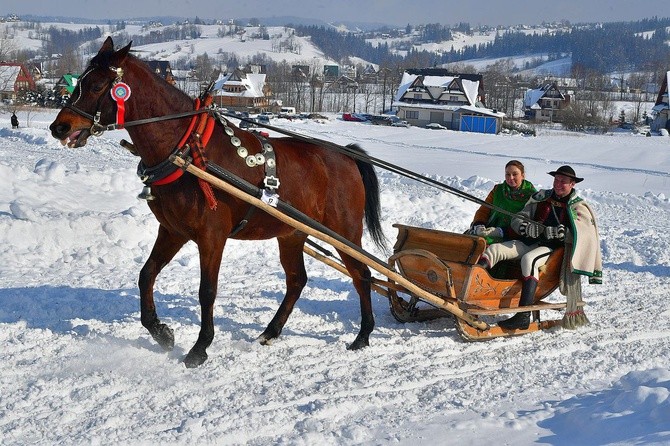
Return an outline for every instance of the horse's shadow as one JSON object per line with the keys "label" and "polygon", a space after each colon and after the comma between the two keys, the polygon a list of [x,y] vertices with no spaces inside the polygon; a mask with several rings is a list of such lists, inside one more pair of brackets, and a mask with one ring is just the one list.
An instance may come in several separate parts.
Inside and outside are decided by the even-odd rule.
{"label": "horse's shadow", "polygon": [[[24,321],[28,328],[48,329],[56,333],[72,333],[74,327],[91,320],[109,324],[121,321],[136,321],[140,324],[139,299],[136,289],[127,290],[123,289],[107,290],[92,288],[74,288],[66,286],[45,286],[36,287],[10,288],[0,289],[0,323],[13,323]],[[189,308],[176,305],[169,305],[169,302],[184,299],[180,296],[155,294],[156,304],[166,317],[183,321],[185,323],[198,323],[198,314]]]}
{"label": "horse's shadow", "polygon": [[[84,335],[88,334],[87,321],[95,321],[106,324],[130,322],[140,325],[139,297],[137,289],[119,289],[107,290],[95,288],[80,288],[44,285],[37,287],[0,288],[0,323],[15,323],[23,321],[28,328],[49,330],[57,334],[69,334]],[[347,291],[345,299],[321,300],[314,296],[301,296],[295,308],[307,315],[330,317],[335,314],[344,325],[343,331],[354,333],[360,324],[360,313],[357,295],[351,283],[335,279],[310,278],[311,285],[317,289]],[[266,290],[261,293],[265,299],[251,304],[250,311],[266,314],[262,322],[238,320],[226,311],[214,317],[217,331],[229,332],[233,340],[254,341],[263,330],[278,308],[284,296],[283,290]],[[200,310],[197,295],[187,296],[154,292],[154,297],[159,318],[170,325],[200,327]],[[290,319],[284,330],[285,336],[307,336],[330,342],[337,341],[340,337],[336,335],[292,329]],[[234,302],[239,296],[227,294],[218,296],[217,306],[238,305]],[[267,298],[277,302],[267,306]],[[375,301],[373,293],[373,306]]]}

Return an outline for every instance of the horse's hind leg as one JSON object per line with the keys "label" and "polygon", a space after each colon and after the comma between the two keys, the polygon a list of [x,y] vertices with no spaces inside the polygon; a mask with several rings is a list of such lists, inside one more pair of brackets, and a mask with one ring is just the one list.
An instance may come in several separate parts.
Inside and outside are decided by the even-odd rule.
{"label": "horse's hind leg", "polygon": [[361,325],[360,330],[356,338],[348,347],[349,350],[356,350],[364,347],[369,346],[369,336],[372,332],[375,324],[371,300],[371,274],[368,266],[357,260],[338,250],[341,259],[352,278],[354,286],[359,296],[361,313]]}
{"label": "horse's hind leg", "polygon": [[138,283],[140,292],[141,306],[141,321],[143,326],[148,330],[155,341],[166,350],[172,350],[174,346],[174,337],[173,330],[165,324],[161,323],[157,315],[154,301],[153,290],[156,278],[165,265],[170,261],[186,242],[186,238],[170,233],[161,225],[159,228],[158,235],[151,253],[148,259],[141,270]]}
{"label": "horse's hind leg", "polygon": [[280,257],[280,261],[285,272],[286,280],[286,293],[275,315],[264,331],[258,338],[259,342],[264,345],[269,345],[271,341],[279,336],[299,297],[303,289],[307,282],[307,277],[304,264],[303,247],[307,236],[301,233],[288,237],[278,239]]}

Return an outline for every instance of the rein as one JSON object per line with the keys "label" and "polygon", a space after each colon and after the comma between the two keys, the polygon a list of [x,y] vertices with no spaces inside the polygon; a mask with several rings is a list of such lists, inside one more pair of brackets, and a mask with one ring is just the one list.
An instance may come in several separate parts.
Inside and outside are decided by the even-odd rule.
{"label": "rein", "polygon": [[[358,160],[369,163],[380,168],[419,182],[445,191],[464,199],[475,203],[511,217],[520,219],[541,226],[541,224],[529,218],[506,210],[446,184],[393,164],[366,154],[357,152],[338,144],[294,132],[266,124],[256,123],[258,125],[273,131],[298,139],[302,141],[321,145]],[[230,113],[221,113],[229,117],[235,117],[247,121],[251,121],[244,118],[240,118]]]}

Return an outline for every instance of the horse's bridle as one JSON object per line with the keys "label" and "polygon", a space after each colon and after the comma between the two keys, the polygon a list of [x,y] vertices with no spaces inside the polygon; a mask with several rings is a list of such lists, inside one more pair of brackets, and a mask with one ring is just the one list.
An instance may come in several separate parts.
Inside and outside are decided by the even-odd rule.
{"label": "horse's bridle", "polygon": [[[89,131],[92,136],[100,136],[106,131],[110,131],[140,125],[193,116],[204,113],[211,113],[210,109],[206,108],[157,117],[119,123],[119,113],[118,115],[119,99],[116,100],[117,106],[117,118],[115,123],[105,125],[100,123],[101,113],[100,109],[102,101],[105,97],[104,93],[97,99],[95,115],[91,114],[79,108],[75,105],[76,101],[70,100],[64,107],[92,121],[93,123]],[[120,83],[127,87],[122,81],[123,71],[121,67],[111,67],[108,69],[116,73],[116,77],[110,81],[109,92],[113,93],[115,86]],[[98,67],[89,67],[81,77],[81,81],[89,73]],[[128,94],[124,100],[130,96],[130,91],[128,86]],[[111,94],[112,98],[115,98],[114,94]],[[80,90],[81,95],[81,86],[79,86]]]}

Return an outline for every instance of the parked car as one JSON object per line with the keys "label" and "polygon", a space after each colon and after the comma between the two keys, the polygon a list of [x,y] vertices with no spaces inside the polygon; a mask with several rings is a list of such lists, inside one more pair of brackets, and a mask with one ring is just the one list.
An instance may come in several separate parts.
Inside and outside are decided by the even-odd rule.
{"label": "parked car", "polygon": [[258,115],[256,119],[258,123],[266,125],[270,125],[270,116],[267,114],[263,114],[263,113],[259,115]]}
{"label": "parked car", "polygon": [[391,126],[402,127],[410,127],[410,125],[407,121],[403,120],[398,117],[394,115],[389,115],[387,119],[389,120]]}
{"label": "parked car", "polygon": [[373,123],[371,124],[378,125],[386,125],[390,126],[391,125],[391,121],[390,121],[388,116],[380,115],[372,115],[369,120]]}
{"label": "parked car", "polygon": [[438,123],[430,123],[425,126],[427,129],[440,130],[445,130],[448,129],[444,126]]}
{"label": "parked car", "polygon": [[256,123],[255,119],[251,118],[245,118],[249,120],[241,120],[239,124],[239,129],[244,129],[257,128],[258,126]]}
{"label": "parked car", "polygon": [[357,113],[343,113],[342,118],[343,120],[353,122],[366,122],[370,120],[370,115],[361,114]]}

